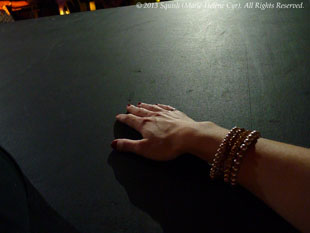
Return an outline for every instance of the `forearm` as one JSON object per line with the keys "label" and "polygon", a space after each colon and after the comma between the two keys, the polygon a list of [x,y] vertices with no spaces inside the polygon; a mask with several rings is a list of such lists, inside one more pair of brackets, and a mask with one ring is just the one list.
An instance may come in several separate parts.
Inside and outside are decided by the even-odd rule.
{"label": "forearm", "polygon": [[266,139],[259,139],[255,147],[249,151],[243,162],[239,177],[239,183],[251,191],[277,212],[299,229],[304,232],[310,232],[310,150],[305,148],[295,146]]}
{"label": "forearm", "polygon": [[[305,148],[295,146],[266,139],[260,138],[254,147],[248,151],[241,165],[238,177],[238,183],[253,193],[287,220],[292,223],[295,227],[304,232],[310,232],[310,150]],[[191,143],[191,147],[189,152],[209,162],[211,162],[217,148],[225,136],[228,132],[228,130],[211,123],[201,122],[199,128],[196,132]]]}

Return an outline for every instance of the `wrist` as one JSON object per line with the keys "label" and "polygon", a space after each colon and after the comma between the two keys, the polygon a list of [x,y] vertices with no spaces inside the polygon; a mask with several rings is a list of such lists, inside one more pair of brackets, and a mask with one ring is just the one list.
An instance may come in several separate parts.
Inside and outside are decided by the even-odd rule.
{"label": "wrist", "polygon": [[195,126],[193,128],[191,137],[189,137],[189,140],[188,153],[192,154],[210,163],[212,162],[213,157],[215,154],[220,144],[226,135],[226,134],[230,131],[226,129],[219,126],[212,122],[208,121],[203,121],[205,122],[196,122]]}

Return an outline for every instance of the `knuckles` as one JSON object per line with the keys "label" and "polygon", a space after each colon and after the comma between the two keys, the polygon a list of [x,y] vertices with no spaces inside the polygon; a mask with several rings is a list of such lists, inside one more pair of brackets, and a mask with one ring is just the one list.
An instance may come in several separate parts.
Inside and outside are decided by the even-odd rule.
{"label": "knuckles", "polygon": [[147,117],[143,117],[141,121],[141,124],[142,126],[146,124],[147,123],[152,122],[152,119]]}
{"label": "knuckles", "polygon": [[154,117],[157,117],[162,116],[162,113],[160,112],[155,112],[151,115]]}

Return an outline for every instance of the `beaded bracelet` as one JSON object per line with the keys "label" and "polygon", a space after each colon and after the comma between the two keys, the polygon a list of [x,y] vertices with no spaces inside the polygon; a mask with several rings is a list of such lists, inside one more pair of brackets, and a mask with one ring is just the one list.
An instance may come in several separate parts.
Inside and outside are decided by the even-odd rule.
{"label": "beaded bracelet", "polygon": [[237,177],[242,159],[250,146],[255,144],[260,136],[260,133],[256,131],[248,131],[242,128],[234,127],[228,133],[223,140],[218,149],[211,164],[210,176],[212,180],[221,173],[224,173],[224,182],[230,182],[231,185],[236,185],[237,181]]}
{"label": "beaded bracelet", "polygon": [[230,139],[228,140],[228,144],[226,152],[223,157],[226,159],[220,164],[220,167],[219,167],[222,173],[223,174],[224,174],[226,169],[227,169],[228,164],[227,160],[229,156],[230,152],[236,141],[237,139],[238,141],[239,135],[246,129],[242,128],[237,128],[237,129]]}
{"label": "beaded bracelet", "polygon": [[243,142],[239,147],[239,151],[235,154],[235,156],[233,160],[232,169],[230,179],[230,184],[233,186],[237,184],[237,176],[239,172],[241,161],[242,163],[243,156],[244,158],[246,152],[250,147],[251,145],[255,145],[255,144],[260,136],[261,136],[260,133],[254,130],[255,131],[253,131],[247,135]]}
{"label": "beaded bracelet", "polygon": [[236,127],[236,129],[232,132],[231,137],[228,138],[227,141],[226,149],[223,154],[222,157],[222,161],[218,165],[219,174],[223,174],[225,169],[225,165],[229,155],[229,153],[231,149],[238,137],[240,133],[241,133],[246,129]]}
{"label": "beaded bracelet", "polygon": [[228,133],[225,137],[217,150],[217,151],[211,164],[210,175],[211,179],[213,179],[219,174],[221,165],[224,159],[224,157],[225,153],[229,146],[230,141],[231,143],[231,139],[239,130],[239,128],[235,127],[233,127]]}
{"label": "beaded bracelet", "polygon": [[233,145],[230,150],[226,160],[225,162],[224,175],[224,182],[228,182],[230,181],[231,171],[233,164],[233,160],[235,155],[238,151],[240,146],[243,142],[244,140],[250,132],[251,131],[243,130],[245,131],[241,131],[236,137],[236,139]]}

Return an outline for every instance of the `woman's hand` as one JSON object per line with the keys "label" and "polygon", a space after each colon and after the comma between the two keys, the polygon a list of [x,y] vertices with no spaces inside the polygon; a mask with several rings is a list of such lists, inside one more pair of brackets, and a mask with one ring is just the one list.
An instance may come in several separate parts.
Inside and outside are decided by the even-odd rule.
{"label": "woman's hand", "polygon": [[117,139],[112,142],[111,146],[118,151],[126,151],[138,154],[154,160],[171,160],[184,153],[189,152],[189,139],[198,127],[197,122],[190,118],[182,112],[177,110],[171,106],[160,104],[155,105],[143,103],[138,103],[138,106],[131,105],[127,105],[127,110],[130,114],[120,114],[116,116],[116,119],[121,122],[126,124],[141,133],[143,139],[139,140],[121,139]]}
{"label": "woman's hand", "polygon": [[[309,183],[310,177],[310,156],[309,149],[266,139],[260,137],[255,146],[248,150],[243,160],[238,176],[238,182],[244,187],[250,191],[297,228],[303,232],[310,232],[310,220],[309,216],[310,203],[309,199],[310,193]],[[190,153],[209,162],[211,162],[218,147],[225,136],[230,131],[209,121],[201,122],[196,122],[181,112],[167,105],[162,105],[138,104],[138,106],[129,105],[127,109],[130,114],[119,114],[116,118],[120,121],[132,127],[141,133],[144,139],[139,140],[117,139],[112,142],[112,146],[118,150],[133,152],[155,160],[170,160],[175,158],[182,153]]]}

